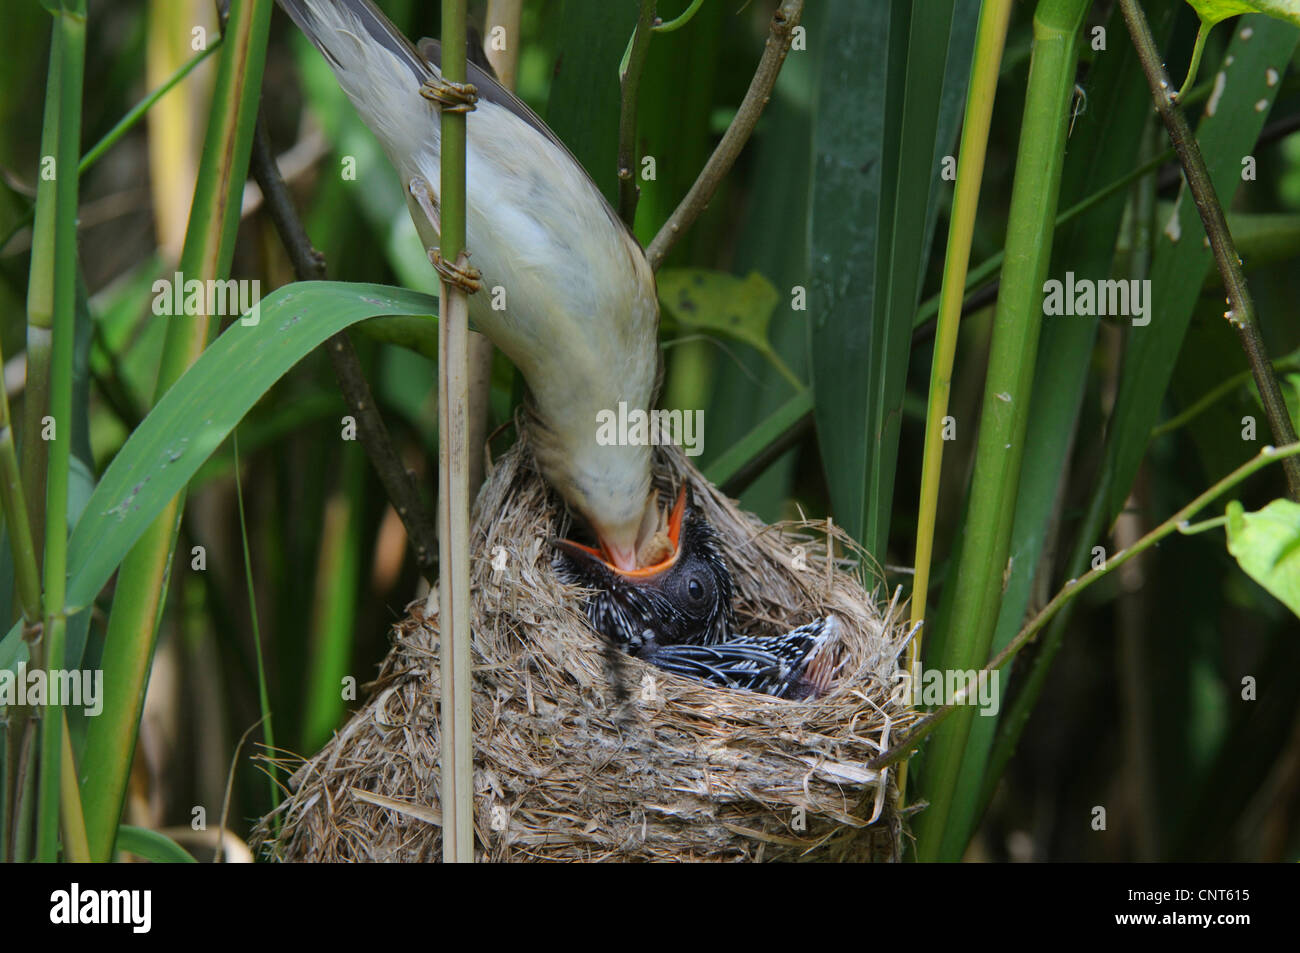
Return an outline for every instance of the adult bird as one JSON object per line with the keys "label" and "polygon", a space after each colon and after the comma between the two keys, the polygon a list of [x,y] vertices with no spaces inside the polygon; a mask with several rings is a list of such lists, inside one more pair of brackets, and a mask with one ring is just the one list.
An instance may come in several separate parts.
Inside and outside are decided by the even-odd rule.
{"label": "adult bird", "polygon": [[[471,62],[467,77],[477,92],[477,105],[467,126],[466,174],[467,186],[466,243],[486,289],[502,289],[501,294],[470,295],[470,318],[521,370],[531,394],[532,443],[541,475],[590,526],[603,557],[616,572],[642,570],[665,557],[656,501],[651,492],[651,447],[645,444],[601,445],[597,443],[597,414],[625,403],[629,411],[651,409],[660,376],[657,299],[653,274],[642,249],[575,158],[527,106]],[[438,47],[433,42],[418,51],[370,0],[279,0],[280,5],[325,57],[364,122],[372,129],[399,175],[417,231],[430,252],[439,245],[440,140]]]}

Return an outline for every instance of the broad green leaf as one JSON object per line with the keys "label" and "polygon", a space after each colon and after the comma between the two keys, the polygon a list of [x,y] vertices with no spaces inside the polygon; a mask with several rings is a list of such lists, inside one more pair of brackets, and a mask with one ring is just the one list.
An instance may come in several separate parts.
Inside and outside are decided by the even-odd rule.
{"label": "broad green leaf", "polygon": [[618,64],[637,21],[638,3],[591,3],[584,0],[565,0],[556,19],[561,41],[545,117],[547,124],[568,147],[588,172],[611,204],[617,205],[617,171],[618,127],[621,110]]}
{"label": "broad green leaf", "polygon": [[129,825],[121,825],[118,830],[116,845],[118,851],[131,853],[155,863],[197,863],[196,859],[177,843],[159,832]]}
{"label": "broad green leaf", "polygon": [[[735,227],[736,241],[732,269],[741,274],[755,269],[770,279],[782,295],[768,331],[773,348],[801,380],[808,380],[807,310],[794,310],[793,288],[808,289],[808,215],[810,196],[807,187],[790,188],[790,183],[808,183],[811,175],[811,104],[817,65],[811,57],[796,53],[786,58],[770,102],[748,148],[753,173],[747,184],[748,193],[763,200],[746,202]],[[740,347],[725,354],[713,348],[711,395],[706,407],[710,433],[701,462],[706,472],[749,436],[790,398],[790,389],[765,359]],[[796,454],[792,451],[770,466],[741,492],[741,506],[771,521],[780,518],[789,495]],[[819,35],[822,5],[806,5],[802,21],[811,37]],[[748,444],[755,454],[764,447]],[[702,15],[719,4],[708,4]],[[731,458],[737,466],[748,462]],[[699,28],[693,23],[687,34]],[[721,210],[725,203],[713,203]]]}
{"label": "broad green leaf", "polygon": [[802,384],[772,347],[769,338],[769,325],[780,295],[768,280],[754,271],[744,279],[722,272],[696,268],[661,270],[657,279],[660,304],[682,329],[727,336],[746,343],[764,355],[793,387],[801,389]]}
{"label": "broad green leaf", "polygon": [[1262,13],[1300,26],[1300,0],[1186,0],[1206,25],[1212,26],[1229,17],[1241,14],[1254,13]]}
{"label": "broad green leaf", "polygon": [[1278,498],[1256,513],[1246,512],[1239,502],[1233,501],[1227,505],[1227,547],[1246,573],[1300,617],[1300,504]]}
{"label": "broad green leaf", "polygon": [[28,661],[30,657],[29,646],[22,638],[22,618],[12,624],[10,629],[0,641],[0,670],[6,670],[15,671],[18,664]]}
{"label": "broad green leaf", "polygon": [[436,298],[388,286],[329,282],[306,282],[281,287],[261,302],[259,323],[250,327],[235,321],[163,397],[127,441],[103,475],[74,531],[70,544],[68,604],[70,611],[88,606],[138,538],[257,401],[299,360],[335,333],[361,321],[381,315],[429,315],[437,313]]}
{"label": "broad green leaf", "polygon": [[1300,0],[1254,0],[1248,4],[1255,10],[1277,19],[1286,21],[1300,27]]}
{"label": "broad green leaf", "polygon": [[[933,205],[949,193],[939,174],[941,157],[951,149],[952,117],[960,111],[962,96],[951,96],[950,69],[964,81],[969,70],[949,57],[949,49],[972,43],[972,31],[955,28],[957,0],[941,0],[921,6],[905,0],[868,4],[837,0],[824,10],[815,113],[809,304],[810,342],[819,442],[835,518],[871,552],[883,558],[888,543],[903,400],[911,345],[911,324],[928,255]],[[968,54],[954,59],[968,64]]]}
{"label": "broad green leaf", "polygon": [[[636,146],[639,160],[651,156],[655,161],[655,175],[647,179],[638,165],[637,185],[640,192],[635,221],[635,234],[647,246],[687,192],[710,155],[718,138],[710,125],[715,88],[720,69],[727,75],[719,53],[729,32],[737,30],[744,16],[735,8],[716,2],[703,5],[686,28],[651,37],[638,97]],[[685,233],[669,257],[667,264],[700,260],[692,251],[710,244],[709,218],[725,217],[726,202],[715,201],[699,222]],[[675,2],[659,2],[659,14],[666,17],[675,10]],[[755,136],[759,136],[772,120],[771,103]],[[756,37],[746,44],[756,59],[762,47]],[[792,64],[788,58],[779,76],[784,77]],[[759,191],[767,203],[772,195]],[[756,146],[752,140],[747,153]]]}
{"label": "broad green leaf", "polygon": [[1195,10],[1202,21],[1212,26],[1229,17],[1245,13],[1259,12],[1258,4],[1245,2],[1241,0],[1187,0],[1190,6]]}

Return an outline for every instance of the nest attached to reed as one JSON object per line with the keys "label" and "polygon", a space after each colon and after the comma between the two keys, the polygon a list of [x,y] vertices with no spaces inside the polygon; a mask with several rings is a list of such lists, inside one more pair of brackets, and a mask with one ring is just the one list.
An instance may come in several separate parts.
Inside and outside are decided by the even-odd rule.
{"label": "nest attached to reed", "polygon": [[[882,612],[858,580],[856,557],[828,558],[827,533],[835,535],[840,553],[855,553],[847,537],[819,521],[766,526],[728,501],[672,446],[657,452],[654,481],[669,500],[684,481],[717,534],[734,577],[737,627],[744,632],[782,632],[831,612],[842,621],[843,666],[831,693],[813,701],[790,701],[677,677],[611,650],[585,620],[584,591],[559,583],[548,538],[569,532],[564,507],[537,474],[525,434],[495,466],[476,503],[471,533],[474,770],[476,854],[482,860],[890,860],[898,857],[902,830],[892,772],[869,772],[864,764],[902,736],[915,717],[893,689],[906,634],[896,601]],[[265,856],[286,861],[434,861],[441,860],[439,654],[436,607],[430,617],[418,602],[394,629],[394,643],[365,704],[317,755],[290,765],[292,794],[253,833]]]}

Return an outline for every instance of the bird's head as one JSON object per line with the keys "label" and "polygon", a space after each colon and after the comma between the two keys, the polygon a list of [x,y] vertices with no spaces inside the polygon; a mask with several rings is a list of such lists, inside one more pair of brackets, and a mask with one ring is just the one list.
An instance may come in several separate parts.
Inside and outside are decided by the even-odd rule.
{"label": "bird's head", "polygon": [[734,625],[732,605],[733,591],[731,577],[713,529],[699,512],[690,507],[686,488],[682,489],[664,527],[655,535],[661,542],[663,558],[642,568],[622,569],[605,552],[568,540],[553,540],[560,555],[560,566],[566,581],[597,590],[589,611],[593,623],[602,634],[636,654],[647,643],[668,645],[686,642],[713,643],[726,637]]}
{"label": "bird's head", "polygon": [[632,571],[661,561],[666,553],[647,550],[647,545],[661,529],[662,517],[650,484],[651,447],[634,445],[602,446],[595,444],[592,427],[583,419],[596,414],[551,411],[543,402],[554,403],[550,393],[531,392],[529,432],[539,472],[595,535],[596,553],[618,571]]}

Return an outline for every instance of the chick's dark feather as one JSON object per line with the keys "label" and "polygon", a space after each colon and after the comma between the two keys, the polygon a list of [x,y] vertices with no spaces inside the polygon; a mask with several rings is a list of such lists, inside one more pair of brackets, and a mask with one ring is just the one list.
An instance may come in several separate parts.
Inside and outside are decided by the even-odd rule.
{"label": "chick's dark feather", "polygon": [[734,628],[732,579],[712,526],[697,512],[689,512],[684,519],[679,542],[679,556],[673,565],[654,577],[634,578],[616,572],[603,562],[561,550],[558,565],[563,581],[596,590],[588,605],[588,616],[595,630],[632,655],[637,655],[654,646],[684,644],[710,645],[726,640]]}
{"label": "chick's dark feather", "polygon": [[838,668],[839,619],[829,615],[787,632],[768,635],[737,635],[733,606],[733,581],[714,530],[699,512],[688,506],[682,525],[676,562],[657,574],[645,577],[618,573],[599,558],[569,544],[560,543],[556,567],[563,581],[595,590],[586,607],[591,625],[614,646],[663,670],[729,688],[738,688],[791,699],[814,698],[828,691]]}

